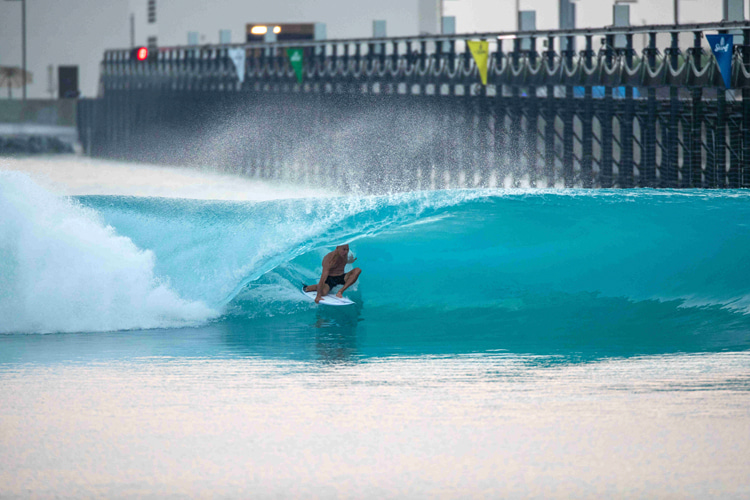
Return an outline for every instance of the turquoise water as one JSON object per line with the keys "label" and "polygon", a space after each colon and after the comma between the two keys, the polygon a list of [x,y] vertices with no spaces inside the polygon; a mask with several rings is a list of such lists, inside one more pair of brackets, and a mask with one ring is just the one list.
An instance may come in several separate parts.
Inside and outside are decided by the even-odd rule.
{"label": "turquoise water", "polygon": [[[747,492],[748,424],[750,420],[750,193],[739,191],[566,190],[560,191],[464,190],[250,202],[108,196],[59,197],[18,172],[0,172],[0,396],[7,406],[0,423],[6,467],[0,494],[158,496],[169,494],[362,496],[375,497],[488,495],[554,497],[614,495],[743,497]],[[317,279],[325,252],[348,241],[362,271],[360,281],[346,293],[355,306],[325,307],[306,302],[298,288]],[[250,477],[239,464],[266,471]],[[79,471],[70,463],[89,464]]]}
{"label": "turquoise water", "polygon": [[[17,194],[4,202],[13,220],[4,221],[2,275],[7,284],[1,296],[2,333],[117,332],[126,354],[130,343],[150,345],[161,354],[213,356],[268,354],[305,360],[325,356],[308,344],[340,343],[342,356],[353,359],[402,354],[451,354],[501,351],[592,358],[659,353],[744,350],[750,347],[750,226],[750,194],[736,191],[434,191],[375,197],[236,202],[101,196],[85,196],[67,200],[54,197],[21,177],[5,181]],[[357,305],[340,310],[304,302],[299,285],[317,281],[322,256],[341,242],[350,242],[364,274],[348,295]],[[15,349],[3,349],[2,360],[24,359]],[[8,336],[2,342],[35,342],[25,337]],[[165,338],[182,338],[173,346]]]}

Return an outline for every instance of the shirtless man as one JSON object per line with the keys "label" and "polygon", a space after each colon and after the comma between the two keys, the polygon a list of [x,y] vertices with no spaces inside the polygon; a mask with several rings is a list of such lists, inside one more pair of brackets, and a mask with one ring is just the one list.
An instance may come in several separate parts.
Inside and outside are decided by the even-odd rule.
{"label": "shirtless man", "polygon": [[356,282],[361,272],[361,268],[355,268],[347,273],[344,273],[346,263],[353,263],[357,258],[348,261],[349,245],[347,244],[337,246],[335,250],[327,254],[323,259],[322,263],[323,269],[318,285],[303,286],[303,292],[318,291],[314,302],[319,303],[322,297],[328,294],[333,287],[342,284],[344,285],[335,296],[341,298],[344,291]]}

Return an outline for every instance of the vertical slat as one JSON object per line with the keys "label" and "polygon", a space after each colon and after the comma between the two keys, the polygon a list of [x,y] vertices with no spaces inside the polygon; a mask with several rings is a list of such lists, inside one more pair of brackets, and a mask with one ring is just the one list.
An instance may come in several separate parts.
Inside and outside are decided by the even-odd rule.
{"label": "vertical slat", "polygon": [[[644,139],[643,151],[641,165],[641,174],[640,185],[646,187],[656,187],[656,134],[657,114],[656,89],[649,86],[647,100],[647,113],[645,126],[642,127]],[[649,68],[654,69],[656,65],[656,32],[649,32],[649,42],[647,54],[647,61]]]}
{"label": "vertical slat", "polygon": [[[620,187],[629,188],[634,186],[633,138],[633,129],[634,109],[633,90],[632,86],[626,85],[625,90],[624,111],[620,128],[621,144],[622,150],[618,175]],[[626,51],[625,58],[627,66],[632,68],[633,62],[633,35],[629,32],[626,36]]]}
{"label": "vertical slat", "polygon": [[[742,164],[742,171],[740,174],[740,187],[750,187],[750,88],[743,87],[742,92],[743,101],[742,104],[742,141],[743,145],[742,150],[743,159]],[[746,69],[750,63],[750,29],[743,29],[743,45],[742,49],[743,53],[742,58]]]}
{"label": "vertical slat", "polygon": [[[613,108],[614,106],[611,86],[606,86],[605,91],[600,118],[602,138],[601,139],[602,154],[601,163],[601,187],[610,189],[613,185],[613,143],[612,130]],[[605,60],[607,65],[611,66],[613,62],[613,53],[614,35],[606,35]]]}
{"label": "vertical slat", "polygon": [[[512,124],[510,134],[510,168],[512,175],[514,185],[518,181],[521,159],[520,143],[521,137],[521,124],[522,110],[520,94],[518,85],[515,82],[512,86],[511,118]],[[511,55],[514,67],[518,67],[521,51],[521,39],[515,37],[513,51]]]}
{"label": "vertical slat", "polygon": [[489,139],[490,128],[489,124],[490,120],[490,101],[488,95],[487,84],[480,89],[479,94],[476,98],[478,103],[478,130],[479,140],[477,162],[477,169],[479,176],[478,182],[479,187],[488,187]]}
{"label": "vertical slat", "polygon": [[[699,87],[694,87],[691,92],[692,96],[691,130],[690,153],[690,173],[689,186],[693,188],[705,187],[702,172],[702,121],[703,117],[702,112],[702,89]],[[700,70],[702,66],[701,57],[702,51],[701,46],[702,32],[694,31],[693,58],[693,63],[696,69]]]}
{"label": "vertical slat", "polygon": [[[726,138],[726,91],[722,86],[717,89],[717,111],[715,128],[716,140],[714,146],[713,162],[709,162],[706,166],[707,170],[706,174],[708,187],[717,188],[723,188],[727,187],[727,170],[726,159],[727,155]],[[719,30],[720,35],[726,33],[726,30]]]}
{"label": "vertical slat", "polygon": [[[555,164],[555,150],[554,146],[555,128],[555,86],[551,84],[547,86],[547,95],[545,105],[545,136],[544,140],[545,148],[545,175],[547,179],[547,187],[555,187],[555,174],[554,170]],[[548,48],[547,55],[549,67],[554,67],[554,60],[555,56],[554,47],[555,38],[552,36],[548,36]]]}
{"label": "vertical slat", "polygon": [[[678,152],[678,131],[680,107],[678,89],[673,84],[670,88],[670,107],[669,120],[667,134],[668,136],[667,145],[666,171],[663,178],[662,187],[674,188],[678,186],[678,163],[679,159]],[[673,68],[678,68],[678,52],[679,44],[678,33],[671,33],[672,41],[671,45],[670,62]]]}
{"label": "vertical slat", "polygon": [[[566,187],[573,187],[575,181],[574,177],[573,152],[573,141],[574,137],[573,122],[574,111],[576,104],[574,98],[574,91],[572,85],[565,85],[565,98],[563,108],[563,176]],[[573,45],[573,37],[568,35],[564,57],[568,63],[568,67],[572,67],[574,54]]]}
{"label": "vertical slat", "polygon": [[[535,85],[529,88],[528,100],[527,127],[525,135],[526,140],[524,149],[527,155],[527,167],[530,185],[536,188],[538,175],[537,168],[537,160],[538,154],[537,141],[538,119],[539,110],[537,94]],[[529,57],[531,65],[535,67],[537,62],[536,41],[536,37],[530,37],[530,52]]]}
{"label": "vertical slat", "polygon": [[[494,128],[493,133],[494,147],[493,151],[494,163],[493,167],[495,172],[497,184],[502,184],[505,165],[505,160],[507,153],[507,145],[505,129],[506,109],[504,104],[503,91],[503,84],[496,84],[496,96],[492,107],[494,119]],[[495,56],[496,64],[499,66],[503,64],[503,40],[498,40]]]}
{"label": "vertical slat", "polygon": [[[593,90],[591,85],[586,85],[584,92],[584,109],[582,115],[582,153],[581,166],[582,184],[584,188],[590,188],[594,186],[593,169]],[[586,46],[584,60],[587,68],[590,68],[593,62],[593,46],[592,35],[586,35],[585,40]]]}

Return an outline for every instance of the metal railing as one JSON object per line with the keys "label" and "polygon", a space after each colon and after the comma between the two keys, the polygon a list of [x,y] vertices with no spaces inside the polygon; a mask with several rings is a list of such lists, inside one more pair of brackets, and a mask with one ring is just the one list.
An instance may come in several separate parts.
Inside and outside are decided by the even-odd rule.
{"label": "metal railing", "polygon": [[[130,58],[130,50],[105,51],[101,75],[102,99],[84,104],[98,125],[85,139],[92,154],[175,163],[213,163],[249,174],[375,190],[501,185],[612,187],[745,187],[750,183],[750,22],[680,25],[429,36],[159,48],[156,56],[141,63]],[[735,46],[732,57],[731,91],[727,92],[719,68],[703,39],[706,31],[742,32],[742,45]],[[245,127],[253,130],[231,155],[193,151],[212,133],[236,135]],[[481,85],[477,65],[468,48],[468,40],[487,40],[490,48],[487,85]],[[355,116],[378,121],[380,126],[369,124],[364,137],[354,140],[350,150],[340,139]],[[302,48],[304,65],[300,76],[290,62],[286,49]],[[364,153],[376,162],[359,161],[355,176],[347,166]],[[229,55],[239,49],[245,58],[238,68]],[[264,116],[263,128],[243,118]],[[305,143],[304,163],[300,158],[299,141]],[[394,135],[407,133],[410,142]]]}

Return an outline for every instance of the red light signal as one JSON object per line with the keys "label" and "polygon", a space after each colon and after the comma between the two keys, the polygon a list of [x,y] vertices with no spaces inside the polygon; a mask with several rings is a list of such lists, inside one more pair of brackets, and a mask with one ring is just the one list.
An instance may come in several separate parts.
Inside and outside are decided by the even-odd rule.
{"label": "red light signal", "polygon": [[137,61],[145,61],[148,57],[148,48],[146,47],[139,47],[136,51],[135,57],[136,56]]}

